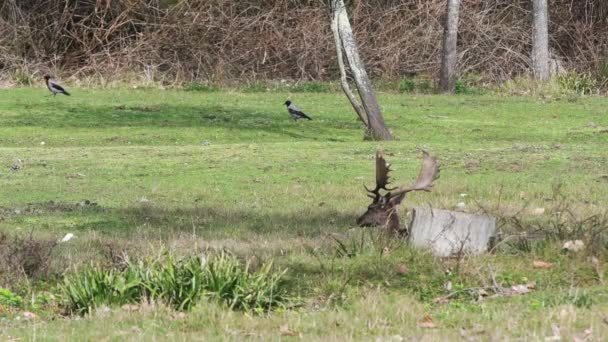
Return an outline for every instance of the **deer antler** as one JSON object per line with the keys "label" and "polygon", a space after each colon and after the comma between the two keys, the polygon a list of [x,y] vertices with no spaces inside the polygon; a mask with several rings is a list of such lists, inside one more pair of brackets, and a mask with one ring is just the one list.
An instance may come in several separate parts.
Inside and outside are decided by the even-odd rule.
{"label": "deer antler", "polygon": [[387,188],[387,186],[390,182],[389,172],[391,171],[389,163],[388,165],[384,158],[384,152],[379,149],[376,153],[376,185],[375,189],[371,190],[364,185],[365,189],[369,192],[368,197],[373,198],[373,203],[376,203],[381,199],[380,190],[392,191],[396,188]]}
{"label": "deer antler", "polygon": [[387,194],[391,201],[395,201],[393,202],[398,205],[408,192],[415,191],[431,191],[434,181],[439,178],[440,168],[435,157],[431,156],[425,151],[423,151],[423,160],[420,172],[414,184],[405,188],[401,188],[397,191],[389,194]]}
{"label": "deer antler", "polygon": [[[376,187],[372,190],[365,188],[369,192],[368,196],[374,200],[368,207],[367,211],[357,219],[357,224],[361,226],[381,226],[386,228],[392,232],[402,232],[397,211],[397,207],[401,202],[407,193],[411,191],[430,191],[434,182],[439,176],[439,167],[436,158],[423,151],[424,155],[420,172],[414,184],[408,187],[400,188],[394,192],[398,188],[387,188],[389,181],[389,174],[391,170],[384,158],[382,150],[376,153]],[[385,194],[380,194],[381,189],[385,191]]]}

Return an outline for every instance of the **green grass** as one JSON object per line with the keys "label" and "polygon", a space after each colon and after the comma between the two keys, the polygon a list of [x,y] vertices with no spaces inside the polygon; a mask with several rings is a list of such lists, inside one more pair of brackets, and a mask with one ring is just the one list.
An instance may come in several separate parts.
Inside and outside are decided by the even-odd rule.
{"label": "green grass", "polygon": [[[379,94],[387,123],[397,138],[394,142],[362,142],[363,132],[343,94],[321,92],[315,84],[296,93],[242,91],[232,92],[194,87],[192,91],[72,89],[73,97],[48,97],[45,89],[0,90],[0,231],[56,239],[71,231],[77,238],[55,249],[51,269],[75,270],[94,262],[107,262],[104,247],[107,243],[134,254],[151,255],[162,245],[183,254],[223,248],[260,265],[273,259],[278,268],[287,268],[286,277],[294,293],[305,302],[299,309],[259,315],[237,313],[212,303],[198,306],[184,317],[164,308],[140,309],[131,313],[116,307],[80,320],[57,320],[55,309],[37,311],[41,318],[29,324],[16,319],[27,306],[0,311],[0,339],[10,336],[55,340],[154,339],[228,338],[281,339],[281,324],[307,339],[326,338],[332,340],[400,337],[456,339],[462,326],[486,339],[516,337],[539,341],[552,334],[552,325],[560,325],[564,338],[582,334],[590,326],[597,337],[608,334],[602,313],[608,309],[608,294],[584,256],[572,257],[559,253],[559,242],[549,242],[529,252],[505,248],[496,255],[467,259],[451,277],[444,270],[455,265],[407,247],[381,241],[356,251],[352,257],[340,256],[331,234],[358,237],[354,220],[369,204],[362,185],[373,183],[373,154],[378,147],[386,150],[396,184],[408,184],[417,173],[421,148],[439,156],[443,171],[433,192],[409,195],[401,209],[421,204],[450,209],[463,200],[471,210],[481,205],[509,214],[523,207],[551,207],[553,187],[559,183],[574,212],[582,217],[603,211],[608,200],[608,120],[606,99],[596,97],[543,99],[527,97]],[[458,287],[478,287],[489,281],[492,269],[505,287],[535,280],[538,289],[525,296],[491,299],[476,303],[467,294],[446,305],[433,304],[448,280]],[[315,120],[308,122],[292,122],[281,104],[289,97]],[[28,303],[27,295],[54,287],[50,280],[16,292]],[[429,313],[440,328],[432,330],[418,327],[416,322]],[[530,267],[535,258],[552,262],[557,266],[545,271]],[[402,263],[410,270],[406,275],[394,272]],[[22,160],[20,170],[10,170],[16,159]],[[392,247],[389,255],[381,256],[386,243]]]}

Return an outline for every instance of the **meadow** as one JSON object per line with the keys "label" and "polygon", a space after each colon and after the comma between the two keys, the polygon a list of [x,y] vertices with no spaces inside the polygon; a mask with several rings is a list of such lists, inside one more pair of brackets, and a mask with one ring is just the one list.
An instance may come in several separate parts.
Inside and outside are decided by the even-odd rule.
{"label": "meadow", "polygon": [[[0,305],[0,340],[184,340],[241,339],[276,340],[298,337],[308,340],[454,340],[544,340],[548,337],[600,339],[608,335],[608,292],[603,265],[608,249],[608,117],[605,97],[468,95],[379,94],[386,121],[397,140],[389,142],[363,141],[363,132],[349,104],[341,93],[224,90],[200,91],[146,89],[72,89],[73,97],[48,96],[46,89],[23,88],[0,91],[0,233],[55,242],[71,232],[76,238],[56,245],[48,256],[48,267],[40,279],[4,276],[0,285],[24,297],[22,305]],[[298,299],[293,307],[265,312],[231,310],[215,302],[203,300],[190,311],[180,313],[162,305],[108,306],[84,316],[65,314],[55,287],[64,276],[92,264],[107,265],[122,257],[149,256],[164,250],[185,256],[225,250],[255,267],[271,261],[277,270],[286,269],[285,278],[291,296]],[[373,155],[382,148],[393,167],[393,184],[406,185],[416,177],[422,149],[437,156],[443,168],[433,192],[409,194],[401,208],[404,217],[413,205],[453,209],[462,201],[466,211],[496,214],[503,240],[490,255],[443,260],[354,224],[369,203],[363,186],[374,184]],[[478,290],[495,282],[505,287],[534,283],[529,294],[488,298]],[[289,97],[314,119],[308,122],[291,121],[282,103]],[[581,253],[566,253],[560,248],[567,239],[582,239],[588,247]],[[35,305],[39,293],[53,296],[53,303]],[[461,291],[443,302],[436,300],[453,292]],[[548,267],[534,267],[538,260],[552,264]],[[35,313],[35,319],[25,319],[24,311]]]}

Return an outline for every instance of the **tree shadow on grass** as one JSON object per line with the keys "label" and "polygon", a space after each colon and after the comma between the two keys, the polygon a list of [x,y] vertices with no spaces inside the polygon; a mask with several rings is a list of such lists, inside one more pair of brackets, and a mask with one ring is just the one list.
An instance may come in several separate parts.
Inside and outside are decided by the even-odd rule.
{"label": "tree shadow on grass", "polygon": [[[281,134],[296,138],[312,140],[325,135],[333,136],[336,130],[353,130],[353,134],[360,134],[360,126],[354,121],[344,122],[329,118],[319,118],[315,121],[295,122],[285,113],[272,113],[245,107],[237,109],[227,108],[220,106],[164,105],[105,105],[99,106],[85,105],[75,106],[71,104],[57,103],[50,107],[42,103],[29,105],[23,114],[4,118],[0,117],[0,126],[7,127],[79,128],[86,129],[100,129],[130,127],[137,128],[217,128],[252,131]],[[305,129],[305,127],[315,127],[312,129]]]}
{"label": "tree shadow on grass", "polygon": [[288,212],[264,211],[252,209],[248,210],[236,210],[228,208],[218,208],[205,206],[180,209],[169,209],[152,206],[138,206],[122,209],[118,209],[114,212],[120,217],[136,226],[147,225],[161,228],[162,231],[185,232],[194,232],[201,236],[213,236],[236,237],[240,234],[252,235],[251,233],[271,236],[276,233],[283,235],[302,236],[310,237],[319,235],[326,231],[334,231],[342,227],[354,225],[355,214],[328,209],[293,211]]}
{"label": "tree shadow on grass", "polygon": [[34,216],[40,217],[49,216],[48,222],[54,221],[49,217],[69,217],[70,226],[65,229],[81,232],[94,232],[118,237],[147,236],[158,238],[169,238],[181,233],[192,233],[204,238],[233,238],[241,236],[264,235],[282,234],[282,236],[309,237],[319,236],[324,232],[334,232],[354,225],[356,214],[332,209],[319,208],[285,212],[274,210],[220,208],[209,206],[198,206],[174,209],[145,204],[122,208],[106,208],[98,206],[86,206],[48,202],[46,203],[33,203],[24,208],[19,209],[19,214],[14,214],[14,210],[6,208],[0,211],[0,219],[16,222]]}

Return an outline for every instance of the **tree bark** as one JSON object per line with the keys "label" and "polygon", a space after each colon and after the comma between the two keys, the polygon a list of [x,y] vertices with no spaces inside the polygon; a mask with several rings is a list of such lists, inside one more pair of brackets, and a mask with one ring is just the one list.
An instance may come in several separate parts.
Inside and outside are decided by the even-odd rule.
{"label": "tree bark", "polygon": [[332,24],[331,26],[334,37],[337,54],[337,58],[341,77],[341,86],[345,94],[349,100],[353,108],[357,114],[361,122],[368,128],[367,116],[364,109],[356,98],[352,91],[348,82],[342,49],[342,44],[339,32],[338,25],[338,11],[335,11],[332,20]]}
{"label": "tree bark", "polygon": [[550,78],[549,57],[548,21],[548,7],[547,0],[532,0],[533,12],[532,57],[531,55],[533,67],[534,77],[538,80],[545,81]]}
{"label": "tree bark", "polygon": [[446,21],[443,39],[443,49],[440,76],[440,90],[443,92],[454,92],[456,80],[457,57],[457,37],[459,22],[459,18],[460,0],[447,0],[446,17]]}
{"label": "tree bark", "polygon": [[[345,55],[361,101],[361,105],[367,117],[367,131],[369,137],[375,140],[392,140],[392,136],[385,124],[384,119],[371,82],[359,54],[357,45],[348,17],[345,5],[343,0],[334,0],[333,3],[335,26],[335,30],[339,39],[336,39],[336,46],[339,62],[343,51]],[[353,102],[346,89],[345,92],[357,113],[361,116],[357,107]],[[346,80],[345,70],[341,69],[342,79]],[[342,84],[344,90],[344,81]]]}
{"label": "tree bark", "polygon": [[425,207],[413,208],[413,211],[409,241],[413,245],[419,247],[430,248],[433,254],[437,256],[444,257],[467,254],[481,254],[487,251],[492,238],[496,235],[496,218],[484,215],[479,215]]}

